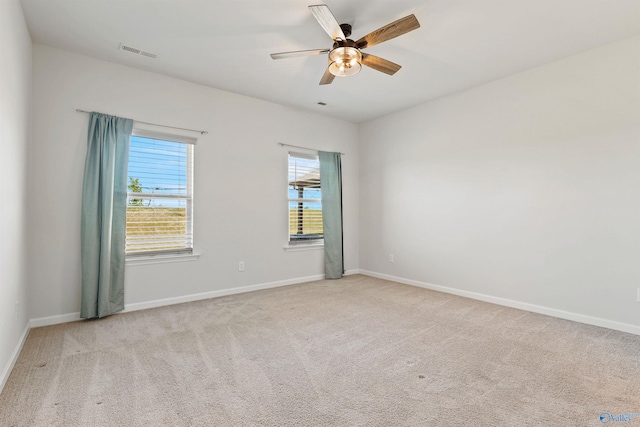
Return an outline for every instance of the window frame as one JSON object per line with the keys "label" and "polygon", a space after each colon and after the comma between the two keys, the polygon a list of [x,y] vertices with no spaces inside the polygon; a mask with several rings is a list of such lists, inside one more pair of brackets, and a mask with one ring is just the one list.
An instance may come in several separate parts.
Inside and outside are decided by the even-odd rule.
{"label": "window frame", "polygon": [[[193,207],[194,195],[194,169],[196,138],[188,136],[172,134],[165,132],[160,132],[134,127],[131,136],[184,144],[186,148],[186,163],[185,180],[186,194],[163,194],[142,192],[138,193],[129,191],[129,176],[127,172],[127,209],[131,199],[152,199],[175,200],[185,200],[185,219],[186,225],[185,238],[188,247],[183,248],[167,249],[127,252],[125,247],[125,257],[127,262],[131,261],[135,264],[145,264],[145,260],[156,259],[183,258],[184,260],[197,259],[198,255],[194,254],[194,211]],[[128,241],[129,236],[127,234],[124,242]]]}
{"label": "window frame", "polygon": [[317,152],[311,153],[303,153],[289,150],[287,158],[287,209],[288,237],[287,242],[289,248],[293,248],[322,247],[324,244],[324,235],[322,234],[317,237],[303,237],[292,240],[292,236],[296,236],[298,234],[291,234],[291,203],[315,203],[320,204],[320,211],[322,211],[322,198],[308,198],[290,197],[289,192],[291,189],[291,181],[289,179],[289,175],[291,172],[291,158],[303,159],[317,161],[318,165],[318,188],[321,193],[320,174],[320,167],[319,158]]}

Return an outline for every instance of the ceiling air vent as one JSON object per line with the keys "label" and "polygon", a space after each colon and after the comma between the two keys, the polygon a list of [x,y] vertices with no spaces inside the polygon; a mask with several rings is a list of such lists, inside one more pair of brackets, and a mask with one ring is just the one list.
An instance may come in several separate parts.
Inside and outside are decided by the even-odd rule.
{"label": "ceiling air vent", "polygon": [[120,44],[119,49],[120,50],[134,54],[144,56],[150,58],[155,59],[159,56],[157,54],[142,50],[134,47],[128,46],[124,44]]}

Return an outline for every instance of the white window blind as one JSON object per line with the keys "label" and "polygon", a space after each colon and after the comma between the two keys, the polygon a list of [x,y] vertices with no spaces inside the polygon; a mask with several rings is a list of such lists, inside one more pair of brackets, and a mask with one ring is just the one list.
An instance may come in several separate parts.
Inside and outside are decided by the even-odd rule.
{"label": "white window blind", "polygon": [[321,200],[320,167],[318,156],[301,153],[290,152],[288,164],[288,193],[289,215],[289,244],[316,242],[323,239],[322,204]]}
{"label": "white window blind", "polygon": [[192,138],[140,130],[134,130],[130,142],[130,148],[128,174],[128,189],[126,243],[126,256],[180,253],[193,253],[193,153],[196,140]]}

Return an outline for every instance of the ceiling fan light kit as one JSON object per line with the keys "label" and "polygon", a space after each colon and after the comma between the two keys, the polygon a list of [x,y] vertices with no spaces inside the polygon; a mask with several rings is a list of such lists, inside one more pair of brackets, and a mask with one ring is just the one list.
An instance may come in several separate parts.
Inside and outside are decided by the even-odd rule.
{"label": "ceiling fan light kit", "polygon": [[301,56],[308,56],[328,53],[329,65],[320,81],[320,85],[331,84],[335,76],[345,77],[357,74],[364,65],[389,75],[395,74],[402,66],[376,56],[362,53],[361,49],[367,48],[407,33],[420,27],[419,23],[413,14],[400,19],[378,29],[355,41],[347,38],[351,35],[351,24],[339,24],[327,6],[323,4],[309,6],[310,10],[320,25],[334,42],[332,50],[321,49],[276,53],[270,55],[274,59],[280,59]]}
{"label": "ceiling fan light kit", "polygon": [[335,76],[342,77],[352,76],[356,74],[361,70],[362,56],[361,52],[357,48],[350,46],[343,46],[341,47],[337,47],[330,51],[328,56],[329,60],[329,72]]}

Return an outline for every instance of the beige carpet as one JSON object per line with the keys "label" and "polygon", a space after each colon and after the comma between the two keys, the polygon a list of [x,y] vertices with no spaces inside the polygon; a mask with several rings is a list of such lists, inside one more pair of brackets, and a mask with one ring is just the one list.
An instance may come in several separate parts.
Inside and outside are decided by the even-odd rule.
{"label": "beige carpet", "polygon": [[350,276],[337,281],[322,281],[118,315],[103,319],[33,329],[0,398],[0,424],[11,426],[534,426],[601,426],[600,416],[630,414],[630,422],[623,423],[611,418],[608,425],[640,425],[640,384],[640,337],[362,276]]}

